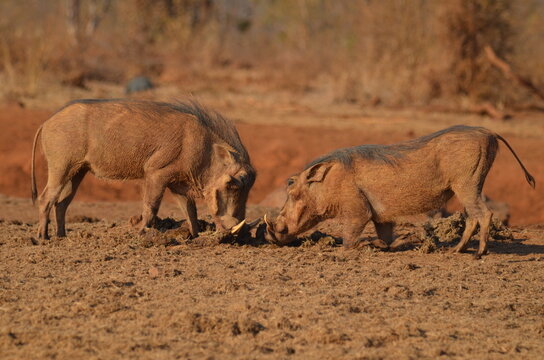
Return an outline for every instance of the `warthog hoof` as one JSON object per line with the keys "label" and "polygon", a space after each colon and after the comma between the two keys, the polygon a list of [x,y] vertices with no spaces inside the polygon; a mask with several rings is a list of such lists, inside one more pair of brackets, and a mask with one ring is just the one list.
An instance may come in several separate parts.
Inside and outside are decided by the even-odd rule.
{"label": "warthog hoof", "polygon": [[142,215],[133,215],[135,216],[131,216],[129,220],[130,225],[134,226],[134,227],[141,223],[142,219]]}
{"label": "warthog hoof", "polygon": [[448,251],[448,253],[453,254],[459,254],[464,252],[464,250],[462,249],[457,248],[459,247],[453,247],[455,248],[450,248]]}

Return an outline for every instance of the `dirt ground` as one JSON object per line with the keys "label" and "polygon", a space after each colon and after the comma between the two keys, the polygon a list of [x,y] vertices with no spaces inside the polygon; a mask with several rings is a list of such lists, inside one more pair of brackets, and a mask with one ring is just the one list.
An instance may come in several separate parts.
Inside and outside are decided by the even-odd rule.
{"label": "dirt ground", "polygon": [[[205,234],[194,240],[185,239],[184,222],[169,220],[175,229],[140,236],[128,225],[128,218],[140,212],[138,183],[107,182],[87,177],[68,213],[68,238],[39,242],[35,239],[37,212],[30,202],[30,148],[35,129],[53,113],[55,106],[22,107],[16,104],[0,106],[0,194],[0,232],[0,358],[101,359],[121,358],[184,359],[264,358],[277,359],[413,359],[430,358],[542,359],[544,355],[544,302],[542,294],[544,274],[544,118],[537,114],[518,114],[511,121],[499,122],[477,116],[406,110],[362,109],[354,105],[327,105],[309,97],[293,103],[286,94],[202,93],[204,101],[234,119],[259,175],[250,197],[249,220],[279,211],[285,179],[317,155],[336,148],[367,143],[391,143],[419,136],[455,124],[483,125],[498,132],[508,140],[537,181],[537,190],[530,189],[512,155],[502,146],[484,190],[489,197],[510,205],[512,232],[507,238],[490,241],[490,254],[477,261],[471,255],[477,242],[472,241],[469,254],[453,255],[446,251],[456,242],[446,243],[441,234],[430,247],[419,243],[396,251],[381,251],[365,245],[348,251],[340,246],[337,239],[319,234],[295,246],[279,247],[259,241],[244,243],[215,243]],[[420,239],[424,226],[419,222],[398,226],[397,233],[407,239]],[[160,211],[161,218],[181,219],[176,207],[167,198]],[[38,157],[39,187],[45,186],[45,163]],[[333,235],[334,226],[321,228],[322,233]],[[371,225],[365,231],[370,240],[375,236]],[[206,209],[199,204],[200,218],[205,219]]]}
{"label": "dirt ground", "polygon": [[[36,229],[34,209],[27,199],[0,197],[0,351],[3,359],[38,358],[63,359],[83,358],[98,359],[125,358],[179,359],[268,358],[380,359],[465,358],[541,359],[544,354],[544,301],[542,297],[542,280],[544,276],[544,225],[513,227],[513,239],[491,242],[490,255],[475,261],[470,254],[454,255],[446,253],[447,246],[427,254],[416,248],[393,252],[383,252],[368,247],[346,250],[330,241],[308,242],[295,246],[212,244],[185,240],[174,230],[166,231],[158,242],[139,235],[127,224],[126,215],[138,213],[139,203],[75,203],[70,213],[67,238],[38,243],[33,238]],[[270,209],[251,205],[248,216],[255,217]],[[419,227],[401,226],[398,231],[415,235]],[[177,211],[167,203],[160,216],[169,216]]]}

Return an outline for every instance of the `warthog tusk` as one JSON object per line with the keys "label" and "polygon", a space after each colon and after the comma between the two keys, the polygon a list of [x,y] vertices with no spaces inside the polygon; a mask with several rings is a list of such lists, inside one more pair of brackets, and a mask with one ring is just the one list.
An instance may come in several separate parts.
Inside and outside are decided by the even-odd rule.
{"label": "warthog tusk", "polygon": [[261,218],[258,218],[253,221],[249,223],[246,224],[251,228],[252,228],[260,222]]}
{"label": "warthog tusk", "polygon": [[239,232],[242,227],[243,227],[246,222],[244,218],[238,225],[236,225],[231,228],[231,234],[235,234]]}
{"label": "warthog tusk", "polygon": [[267,215],[265,213],[264,218],[264,223],[265,221],[267,231],[272,231],[272,232],[274,231],[272,225],[268,223],[267,219]]}

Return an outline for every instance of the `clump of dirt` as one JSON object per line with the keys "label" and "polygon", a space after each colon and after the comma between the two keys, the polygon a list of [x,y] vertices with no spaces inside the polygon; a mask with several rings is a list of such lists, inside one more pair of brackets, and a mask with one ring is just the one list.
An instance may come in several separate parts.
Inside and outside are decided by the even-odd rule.
{"label": "clump of dirt", "polygon": [[[320,249],[339,247],[344,243],[342,239],[318,230],[309,234],[297,237],[295,240],[284,246],[293,247],[302,247],[307,248],[316,247]],[[269,242],[265,239],[266,229],[266,224],[263,223],[259,225],[255,233],[255,238],[252,238],[249,243],[257,246],[266,244],[270,244],[276,246],[283,246]],[[365,240],[361,240],[354,246],[358,248],[372,248],[385,249],[388,247],[384,242],[382,247],[377,241]],[[327,229],[323,230],[327,232]]]}
{"label": "clump of dirt", "polygon": [[311,247],[316,246],[322,248],[334,247],[342,244],[342,240],[318,231],[316,231],[308,236],[303,237],[299,239],[300,243],[299,246],[306,247]]}
{"label": "clump of dirt", "polygon": [[205,246],[223,244],[258,246],[268,244],[264,237],[266,226],[263,222],[252,228],[246,224],[235,234],[233,234],[228,230],[223,230],[217,231],[214,224],[203,222],[205,224],[201,224],[201,229],[205,229],[205,231],[200,232],[198,237],[190,241],[191,243]]}
{"label": "clump of dirt", "polygon": [[177,221],[169,217],[167,218],[162,219],[158,217],[155,219],[154,228],[162,232],[167,231],[172,229],[176,229],[182,227],[183,224],[184,226],[184,221]]}
{"label": "clump of dirt", "polygon": [[90,216],[80,215],[74,215],[76,216],[71,216],[68,218],[68,222],[75,223],[97,223],[101,221],[99,218]]}
{"label": "clump of dirt", "polygon": [[[202,244],[217,244],[229,241],[220,241],[227,236],[221,232],[216,232],[214,223],[201,219],[197,220],[201,231],[196,239],[191,239],[191,234],[187,222],[183,220],[178,221],[169,217],[165,218],[155,217],[153,228],[147,229],[143,235],[139,239],[135,244],[147,248],[155,246],[173,246],[185,243],[189,244],[195,242]],[[134,228],[141,223],[141,216],[132,216],[129,222]],[[219,240],[210,239],[210,236],[214,238]]]}
{"label": "clump of dirt", "polygon": [[243,334],[250,334],[255,336],[267,328],[259,322],[249,318],[241,318],[237,320],[230,319],[220,316],[212,316],[207,314],[195,313],[186,313],[183,317],[182,323],[185,328],[191,332],[198,333],[207,333],[237,336]]}
{"label": "clump of dirt", "polygon": [[186,243],[201,246],[212,246],[222,244],[234,244],[236,241],[236,235],[231,234],[230,231],[224,230],[218,231],[206,231],[199,233],[199,236],[193,239],[188,239]]}
{"label": "clump of dirt", "polygon": [[[298,237],[292,242],[285,245],[291,247],[312,247],[316,246],[320,248],[330,248],[342,244],[342,240],[327,234],[320,231],[316,231],[308,235],[299,237]],[[256,231],[256,241],[260,244],[269,244],[269,242],[265,240],[264,236],[266,231],[266,225],[262,224]]]}
{"label": "clump of dirt", "polygon": [[139,244],[141,246],[147,248],[155,246],[171,246],[178,245],[182,242],[190,237],[190,233],[188,229],[182,227],[168,231],[162,232],[158,230],[153,228],[146,231],[144,235],[141,236]]}
{"label": "clump of dirt", "polygon": [[236,241],[239,245],[261,246],[265,245],[269,245],[269,242],[265,240],[266,225],[261,219],[260,222],[251,228],[247,224],[242,228],[237,236]]}
{"label": "clump of dirt", "polygon": [[494,218],[492,219],[492,223],[490,227],[490,238],[494,240],[501,241],[510,241],[514,240],[514,238],[511,229],[504,224],[499,218]]}
{"label": "clump of dirt", "polygon": [[[143,235],[138,239],[140,240],[137,245],[148,248],[155,246],[171,246],[178,245],[190,239],[191,235],[190,231],[185,221],[177,221],[171,218],[164,218],[156,217],[153,228],[147,229]],[[133,226],[138,225],[141,221],[141,216],[132,216],[129,223]],[[199,220],[199,225],[204,229],[208,229],[211,225],[203,220]]]}
{"label": "clump of dirt", "polygon": [[187,313],[185,316],[185,326],[191,331],[199,333],[219,332],[223,332],[223,328],[228,327],[228,325],[224,319],[220,317],[214,317],[199,313]]}
{"label": "clump of dirt", "polygon": [[[197,237],[192,238],[187,224],[185,220],[177,221],[171,218],[166,218],[162,219],[157,216],[153,229],[148,229],[141,239],[140,245],[144,247],[161,246],[172,246],[184,244],[193,245],[198,247],[215,246],[220,244],[243,245],[248,245],[257,246],[267,244],[264,238],[263,224],[256,230],[252,230],[247,224],[242,227],[237,234],[233,234],[228,230],[217,230],[213,222],[201,219],[198,220],[200,231]],[[130,224],[134,224],[133,220]]]}
{"label": "clump of dirt", "polygon": [[[184,220],[180,220],[178,221],[169,217],[165,218],[161,218],[157,216],[154,220],[153,224],[153,228],[159,231],[164,232],[169,230],[176,229],[182,227],[187,227],[187,222]],[[207,221],[199,219],[198,222],[201,231],[215,231],[215,224]],[[134,227],[139,226],[142,220],[142,216],[140,215],[130,216],[129,223]]]}
{"label": "clump of dirt", "polygon": [[[416,235],[420,244],[419,251],[423,253],[429,253],[434,252],[443,247],[448,247],[459,242],[465,229],[466,215],[459,211],[448,217],[435,219],[428,222],[423,225],[423,230]],[[493,218],[490,227],[490,239],[498,241],[513,241],[513,236],[511,230],[501,221],[497,218]],[[471,240],[476,240],[479,233],[479,226],[471,238]]]}

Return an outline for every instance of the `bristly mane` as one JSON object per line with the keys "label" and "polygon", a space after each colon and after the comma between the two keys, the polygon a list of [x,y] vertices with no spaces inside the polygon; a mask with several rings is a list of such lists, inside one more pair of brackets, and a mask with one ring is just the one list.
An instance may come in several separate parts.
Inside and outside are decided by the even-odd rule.
{"label": "bristly mane", "polygon": [[312,161],[306,165],[305,170],[310,168],[316,164],[328,162],[339,162],[348,167],[352,167],[354,157],[360,157],[372,161],[378,161],[392,166],[397,165],[398,161],[408,152],[419,149],[434,139],[448,133],[475,132],[480,133],[491,134],[487,129],[480,127],[473,127],[461,125],[457,125],[425,136],[396,144],[390,145],[363,145],[354,147],[339,149],[318,158]]}
{"label": "bristly mane", "polygon": [[218,112],[208,109],[197,102],[197,101],[192,100],[184,102],[179,101],[173,104],[161,103],[169,106],[173,109],[186,114],[190,114],[195,116],[203,126],[207,128],[222,140],[233,148],[242,156],[243,160],[249,162],[249,155],[242,143],[238,133],[232,121],[224,117]]}
{"label": "bristly mane", "polygon": [[[71,101],[56,112],[58,112],[73,104],[91,104],[108,103],[117,104],[128,107],[133,111],[137,111],[145,116],[157,115],[152,107],[145,107],[145,105],[153,104],[171,111],[176,111],[181,113],[194,115],[201,125],[208,129],[220,139],[237,151],[245,162],[250,163],[249,155],[244,147],[232,121],[227,119],[217,112],[206,108],[193,99],[186,102],[178,101],[171,103],[131,99],[81,99]],[[134,105],[142,105],[144,108],[135,107]]]}

